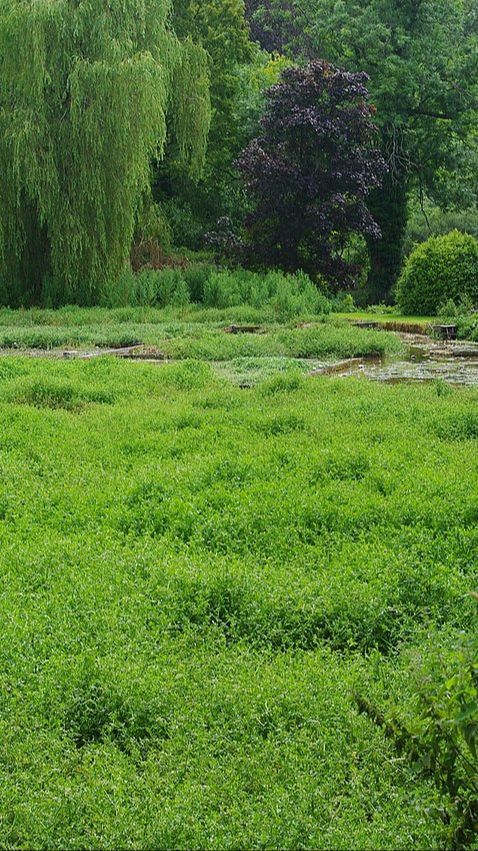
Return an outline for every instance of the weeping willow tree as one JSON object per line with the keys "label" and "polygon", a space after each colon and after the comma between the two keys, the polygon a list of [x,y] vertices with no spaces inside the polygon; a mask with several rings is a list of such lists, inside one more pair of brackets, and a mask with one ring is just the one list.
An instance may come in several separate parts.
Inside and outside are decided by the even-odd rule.
{"label": "weeping willow tree", "polygon": [[168,134],[175,134],[180,152],[194,175],[199,173],[205,156],[210,110],[206,57],[202,49],[188,40],[179,41],[170,25],[171,0],[0,0],[0,300],[11,305],[40,302],[46,289],[60,289],[61,301],[95,302],[102,285],[117,278],[129,254],[137,212],[149,190],[151,160],[163,157]]}

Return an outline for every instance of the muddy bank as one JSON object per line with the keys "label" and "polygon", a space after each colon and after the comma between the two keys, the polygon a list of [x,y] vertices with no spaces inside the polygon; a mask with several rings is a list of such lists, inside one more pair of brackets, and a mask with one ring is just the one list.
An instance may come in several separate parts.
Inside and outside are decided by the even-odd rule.
{"label": "muddy bank", "polygon": [[139,361],[163,362],[167,361],[166,355],[155,347],[139,344],[134,346],[122,347],[112,347],[106,348],[96,347],[92,349],[61,349],[57,348],[47,349],[26,349],[16,348],[0,349],[0,356],[18,356],[32,358],[42,358],[58,360],[88,360],[107,355],[123,359]]}

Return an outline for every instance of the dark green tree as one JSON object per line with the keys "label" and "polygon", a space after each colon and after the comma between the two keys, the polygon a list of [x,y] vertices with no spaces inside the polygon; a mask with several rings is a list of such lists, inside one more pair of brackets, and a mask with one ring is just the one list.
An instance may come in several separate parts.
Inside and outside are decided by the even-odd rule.
{"label": "dark green tree", "polygon": [[171,222],[176,241],[188,243],[195,247],[200,247],[204,229],[235,204],[233,162],[243,143],[236,105],[241,95],[242,76],[241,70],[251,59],[253,47],[249,39],[249,31],[245,16],[243,0],[173,0],[173,25],[179,36],[203,47],[207,55],[211,87],[212,118],[204,170],[199,180],[185,166],[174,137],[169,139],[166,160],[158,166],[155,182],[155,195]]}
{"label": "dark green tree", "polygon": [[204,160],[210,117],[209,83],[204,50],[190,40],[180,41],[170,26],[170,0],[74,0],[0,0],[0,297],[9,304],[40,302],[46,289],[56,291],[58,301],[94,302],[103,284],[115,280],[128,258],[138,209],[149,190],[151,160],[164,154],[168,125],[176,140],[179,153],[188,168],[198,174]]}

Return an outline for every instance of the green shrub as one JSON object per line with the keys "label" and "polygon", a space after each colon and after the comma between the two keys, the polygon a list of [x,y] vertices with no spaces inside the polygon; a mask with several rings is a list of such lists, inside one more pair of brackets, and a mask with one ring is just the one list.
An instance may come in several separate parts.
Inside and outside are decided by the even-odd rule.
{"label": "green shrub", "polygon": [[188,288],[190,301],[193,303],[202,303],[204,300],[204,292],[206,283],[215,269],[213,266],[203,263],[195,263],[184,270],[183,276]]}
{"label": "green shrub", "polygon": [[147,306],[155,304],[159,285],[158,278],[159,273],[152,269],[145,269],[135,275],[130,268],[126,268],[122,275],[118,281],[104,288],[100,301],[102,305],[109,308],[120,307],[132,307]]}
{"label": "green shrub", "polygon": [[457,305],[453,299],[448,299],[438,308],[438,317],[445,319],[463,317],[467,317],[473,310],[473,302],[469,294],[464,294]]}
{"label": "green shrub", "polygon": [[130,267],[125,270],[118,281],[109,285],[103,289],[100,301],[101,305],[109,308],[126,307],[145,307],[156,305],[163,307],[172,306],[181,307],[189,303],[190,299],[189,287],[181,270],[170,267],[160,270],[146,268],[135,275]]}
{"label": "green shrub", "polygon": [[448,834],[445,847],[460,849],[472,847],[478,825],[478,652],[476,636],[447,631],[433,632],[417,646],[404,652],[406,690],[410,699],[400,698],[385,714],[365,697],[359,696],[358,701],[361,710],[386,732],[401,757],[407,756],[417,777],[431,778],[443,796],[443,814]]}
{"label": "green shrub", "polygon": [[132,306],[145,306],[152,305],[156,302],[158,287],[158,273],[152,269],[144,269],[136,276],[135,285],[133,292],[133,296],[129,303]]}
{"label": "green shrub", "polygon": [[41,302],[44,307],[49,308],[56,308],[65,303],[65,288],[63,282],[56,277],[47,274],[42,281],[42,287]]}
{"label": "green shrub", "polygon": [[271,271],[264,275],[241,269],[230,271],[214,271],[205,282],[203,293],[204,304],[209,307],[224,309],[245,304],[258,308],[270,305],[277,319],[290,319],[297,316],[315,314],[327,314],[331,312],[331,303],[324,293],[319,290],[305,273],[299,272],[294,275],[285,275],[279,271]]}
{"label": "green shrub", "polygon": [[331,308],[333,312],[340,313],[353,313],[357,311],[357,307],[353,295],[349,292],[341,291],[335,295],[331,301]]}
{"label": "green shrub", "polygon": [[[319,314],[329,314],[333,306],[325,294],[317,288],[306,274],[299,272],[294,275],[285,275],[279,271],[271,271],[265,274],[256,273],[240,268],[233,270],[221,269],[206,262],[196,262],[185,268],[169,267],[160,270],[145,269],[135,275],[130,268],[126,268],[120,278],[104,287],[99,298],[101,306],[109,308],[142,307],[157,306],[161,308],[172,307],[183,307],[190,303],[220,310],[225,310],[237,307],[248,307],[256,309],[269,308],[271,315],[281,319],[287,319],[302,315]],[[45,299],[49,306],[56,307],[61,303],[52,290]]]}
{"label": "green shrub", "polygon": [[121,276],[117,281],[109,283],[103,287],[99,300],[101,305],[108,308],[117,307],[123,307],[133,304],[134,294],[136,287],[136,279],[134,274],[130,268],[126,268]]}
{"label": "green shrub", "polygon": [[430,771],[438,787],[447,791],[453,804],[453,843],[455,847],[463,847],[475,838],[478,825],[478,666],[476,640],[462,641],[462,645],[443,658],[432,658],[428,662],[418,689],[415,711],[406,721],[411,737],[410,755],[414,764],[425,772]]}
{"label": "green shrub", "polygon": [[156,294],[156,303],[161,307],[165,307],[173,303],[177,293],[183,291],[184,293],[184,281],[181,270],[173,268],[166,268],[157,273],[158,286]]}
{"label": "green shrub", "polygon": [[397,286],[397,300],[402,313],[411,314],[433,315],[446,300],[451,299],[456,303],[466,296],[474,302],[478,301],[478,241],[472,236],[455,231],[443,236],[432,237],[423,244],[417,245],[406,262]]}
{"label": "green shrub", "polygon": [[231,272],[213,272],[205,284],[203,292],[204,304],[209,307],[227,308],[241,303],[242,300],[237,277]]}
{"label": "green shrub", "polygon": [[331,313],[331,304],[325,295],[319,291],[306,274],[299,272],[292,276],[284,276],[278,273],[272,303],[275,312],[278,318],[282,320],[308,314]]}
{"label": "green shrub", "polygon": [[456,321],[458,333],[458,339],[465,339],[474,342],[478,341],[478,319],[476,315],[462,316],[456,317]]}

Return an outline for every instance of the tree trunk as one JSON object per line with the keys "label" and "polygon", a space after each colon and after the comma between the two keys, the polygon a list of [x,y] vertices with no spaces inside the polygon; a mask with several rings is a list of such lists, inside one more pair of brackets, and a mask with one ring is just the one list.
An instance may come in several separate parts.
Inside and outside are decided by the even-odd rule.
{"label": "tree trunk", "polygon": [[4,270],[0,284],[0,297],[1,303],[13,308],[35,306],[41,304],[43,282],[50,268],[50,244],[46,226],[41,224],[38,210],[35,203],[29,200],[26,195],[22,194],[19,206],[20,210],[18,227],[21,231],[23,244],[15,245],[9,245],[5,257],[5,266],[8,273]]}
{"label": "tree trunk", "polygon": [[392,290],[399,275],[403,259],[403,245],[407,220],[407,185],[405,173],[395,174],[390,173],[384,177],[382,188],[371,195],[369,205],[370,211],[381,228],[382,238],[378,240],[370,239],[367,242],[371,264],[367,284],[364,290],[364,298],[367,304],[388,303],[394,302]]}

